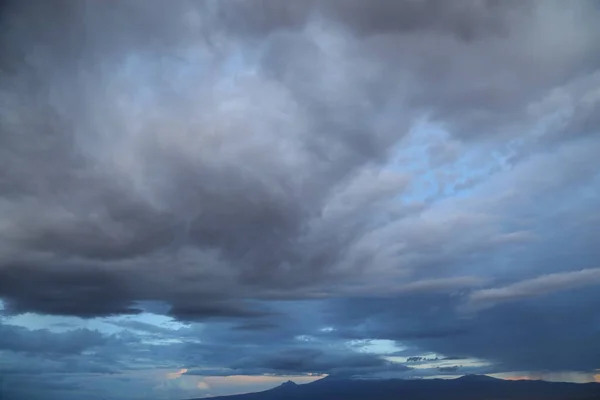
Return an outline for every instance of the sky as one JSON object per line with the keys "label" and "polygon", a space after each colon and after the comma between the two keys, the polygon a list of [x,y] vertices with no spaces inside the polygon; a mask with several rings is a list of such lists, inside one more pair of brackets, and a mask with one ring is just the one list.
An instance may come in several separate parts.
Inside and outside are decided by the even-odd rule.
{"label": "sky", "polygon": [[0,3],[0,380],[4,400],[105,399],[185,399],[262,390],[289,380],[302,384],[328,375],[346,378],[426,378],[481,373],[513,379],[527,378],[583,382],[600,381],[600,44],[599,1],[523,0],[305,0],[141,1],[8,0]]}

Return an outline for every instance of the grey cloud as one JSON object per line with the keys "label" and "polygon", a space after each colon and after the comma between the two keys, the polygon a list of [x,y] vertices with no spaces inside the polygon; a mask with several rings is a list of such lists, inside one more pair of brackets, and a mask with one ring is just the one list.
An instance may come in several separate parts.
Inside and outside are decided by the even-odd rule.
{"label": "grey cloud", "polygon": [[453,373],[458,371],[460,367],[461,366],[448,366],[446,367],[439,367],[436,369],[440,372],[445,373]]}
{"label": "grey cloud", "polygon": [[[13,312],[33,311],[84,316],[136,313],[135,301],[157,300],[169,304],[174,317],[190,320],[212,317],[261,317],[269,314],[268,309],[254,309],[251,299],[324,297],[350,293],[368,276],[374,286],[413,287],[432,280],[421,267],[463,262],[462,257],[484,247],[477,236],[505,234],[489,227],[489,215],[422,219],[423,208],[393,204],[390,200],[406,192],[415,177],[405,172],[380,171],[416,121],[427,115],[449,128],[462,147],[485,129],[492,141],[510,135],[509,129],[528,122],[527,105],[543,102],[548,91],[561,83],[563,92],[578,93],[577,112],[587,114],[593,99],[570,80],[575,73],[592,69],[594,25],[585,23],[589,3],[581,2],[573,10],[583,23],[573,24],[554,2],[469,2],[461,5],[432,1],[391,3],[343,2],[181,2],[167,10],[161,2],[122,2],[118,5],[83,1],[50,7],[42,2],[8,5],[2,43],[11,65],[3,71],[1,145],[3,199],[0,208],[9,217],[0,228],[3,240],[0,293]],[[558,54],[544,39],[549,25],[562,27],[565,46]],[[538,44],[545,69],[532,68],[530,49]],[[472,230],[471,238],[457,238],[454,229]],[[339,22],[319,26],[319,18]]]}
{"label": "grey cloud", "polygon": [[169,315],[181,320],[186,321],[200,320],[202,319],[219,317],[226,318],[237,318],[260,317],[270,315],[270,311],[258,309],[254,307],[246,306],[242,302],[228,303],[216,303],[208,301],[209,302],[192,306],[183,306],[181,307],[176,305],[170,310]]}
{"label": "grey cloud", "polygon": [[462,277],[443,278],[415,281],[405,285],[400,288],[399,292],[437,292],[435,291],[447,292],[453,290],[475,287],[485,284],[485,279],[480,277],[470,276]]}
{"label": "grey cloud", "polygon": [[[228,110],[197,92],[174,93],[206,109],[206,115],[190,119],[195,113],[188,103],[176,111],[171,104],[156,104],[156,121],[151,113],[135,116],[139,93],[148,83],[157,93],[176,89],[176,81],[167,88],[153,74],[168,76],[186,68],[186,62],[158,66],[153,55],[139,54],[139,58],[147,57],[148,77],[144,73],[131,76],[122,48],[106,49],[104,43],[91,42],[75,65],[68,50],[60,60],[43,52],[29,62],[22,58],[12,86],[2,92],[7,102],[2,136],[7,153],[5,169],[13,172],[2,182],[10,193],[4,210],[14,215],[3,234],[22,254],[49,253],[58,265],[65,258],[79,257],[86,266],[77,267],[77,274],[94,274],[96,269],[104,270],[107,278],[123,283],[112,298],[116,304],[94,301],[107,310],[90,310],[90,316],[128,311],[128,300],[147,298],[179,303],[159,287],[143,288],[141,281],[127,283],[120,272],[105,272],[128,268],[114,264],[126,259],[137,265],[137,271],[154,262],[157,253],[170,255],[187,245],[209,253],[207,264],[217,261],[231,271],[228,279],[254,286],[300,286],[327,278],[327,269],[344,249],[333,244],[314,249],[314,239],[304,233],[312,217],[317,216],[331,189],[360,166],[382,155],[403,131],[383,133],[380,139],[369,134],[372,119],[366,115],[361,130],[348,132],[343,117],[356,115],[354,100],[328,106],[337,119],[328,121],[297,103],[287,88],[255,75],[243,81],[237,89],[245,106]],[[86,2],[69,10],[60,26],[31,23],[36,29],[53,31],[51,36],[33,32],[49,49],[59,45],[54,36],[66,35],[65,29],[84,29],[90,35],[110,35],[119,43],[120,36],[144,30],[144,13],[139,21],[128,14],[130,7],[139,7],[141,3],[127,3],[121,19],[133,18],[129,29],[118,24],[111,30],[94,31],[115,11],[102,9],[93,17],[87,17],[87,8],[95,9],[99,6]],[[4,293],[17,309],[61,313],[50,306],[32,303],[40,297],[35,292],[20,300],[17,293]],[[46,103],[19,83],[35,70],[41,74],[40,86],[46,88],[51,97]],[[42,127],[49,132],[42,147],[28,146],[20,153],[25,135],[23,129],[34,139]],[[16,100],[19,96],[32,98],[41,109],[34,121]],[[175,281],[188,274],[180,259],[170,260]],[[208,283],[222,273],[208,267],[198,278]],[[33,11],[18,7],[25,17],[38,18],[43,5],[35,3]],[[66,80],[53,69],[56,65],[79,72]],[[108,59],[94,67],[83,62],[89,58],[104,53]],[[134,119],[145,129],[143,139],[128,128]],[[174,314],[187,316],[194,307],[176,304]],[[122,95],[129,98],[120,108],[109,99]],[[91,23],[83,28],[73,20],[89,18]],[[322,136],[323,128],[340,136]],[[64,310],[68,314],[83,315],[84,311]],[[184,39],[188,32],[168,33]],[[45,268],[25,259],[33,269]],[[222,93],[223,101],[236,94]],[[207,85],[211,79],[196,74]],[[167,274],[166,267],[158,266],[163,271],[149,273]],[[26,27],[15,23],[15,28],[18,32]],[[284,137],[278,133],[284,128],[289,131]],[[265,150],[276,157],[262,157]],[[65,282],[65,289],[77,284]],[[272,109],[270,118],[263,112]],[[209,132],[217,130],[220,138]],[[197,308],[201,315],[206,307]],[[230,290],[220,282],[223,291]],[[128,83],[119,81],[131,77]]]}
{"label": "grey cloud", "polygon": [[84,329],[73,330],[66,333],[53,333],[47,330],[43,330],[31,331],[25,328],[4,324],[0,324],[0,350],[6,350],[36,354],[79,354],[88,349],[105,344],[106,339],[103,335],[96,331]]}
{"label": "grey cloud", "polygon": [[411,369],[403,365],[387,361],[374,355],[357,353],[353,354],[339,353],[313,348],[299,348],[263,355],[254,355],[240,360],[232,364],[228,369],[220,371],[214,370],[191,370],[186,373],[193,375],[210,375],[214,374],[218,376],[237,375],[261,375],[267,373],[272,373],[284,375],[314,373],[348,377],[365,376],[383,372],[403,372]]}
{"label": "grey cloud", "polygon": [[[455,353],[492,363],[482,369],[491,372],[527,370],[578,371],[593,371],[597,366],[596,358],[600,350],[593,341],[600,328],[595,310],[600,299],[594,286],[585,286],[573,291],[555,291],[543,297],[527,297],[518,302],[499,303],[494,307],[467,316],[457,313],[457,308],[461,303],[461,299],[452,297],[429,299],[421,298],[421,302],[404,304],[396,299],[373,302],[369,308],[354,301],[336,308],[332,323],[344,337],[350,333],[355,337],[366,337],[395,340],[400,344],[412,348],[412,353],[406,352],[401,355],[411,357],[428,352],[450,357]],[[419,336],[407,334],[412,330],[426,328],[430,331]]]}
{"label": "grey cloud", "polygon": [[233,329],[237,330],[248,331],[261,331],[266,330],[273,329],[277,327],[277,325],[269,322],[252,321],[247,323],[241,324],[234,327]]}
{"label": "grey cloud", "polygon": [[476,307],[481,306],[485,307],[504,302],[517,301],[523,299],[550,294],[554,292],[574,289],[587,286],[594,286],[600,284],[600,269],[585,269],[584,270],[550,274],[518,282],[502,287],[477,290],[473,292],[469,295],[469,304]]}
{"label": "grey cloud", "polygon": [[600,127],[600,122],[597,117],[598,99],[596,88],[600,81],[600,73],[596,70],[581,76],[561,86],[555,88],[541,101],[531,106],[531,112],[535,115],[554,115],[551,128],[545,133],[543,138],[550,142],[563,141],[566,134],[571,138],[580,138],[595,134]]}
{"label": "grey cloud", "polygon": [[[449,51],[462,56],[452,58],[450,64],[436,64],[441,60],[439,54],[432,51],[431,60],[428,55],[423,55],[424,62],[422,72],[434,84],[432,93],[421,92],[422,104],[431,107],[434,113],[457,137],[468,138],[480,137],[485,139],[491,135],[512,135],[520,129],[531,129],[533,123],[538,123],[526,111],[530,106],[545,98],[550,87],[561,86],[567,76],[573,76],[583,69],[588,72],[597,69],[598,51],[589,39],[598,35],[597,29],[586,23],[586,13],[594,7],[591,2],[578,3],[580,7],[572,10],[582,25],[571,31],[573,20],[562,20],[561,4],[549,2],[533,2],[532,18],[529,25],[513,24],[509,41],[496,40],[482,41],[467,47],[456,44],[444,37],[445,49],[439,51]],[[550,32],[558,25],[569,29],[570,35],[552,38],[555,43],[560,43],[558,53],[547,52],[540,58],[534,58],[531,46],[540,46],[546,40],[550,40]],[[443,78],[449,74],[462,77],[453,84]],[[507,68],[513,71],[510,75],[505,75]],[[486,51],[477,47],[481,45],[487,46]],[[504,46],[508,41],[513,43],[509,46]],[[483,51],[486,58],[480,58]],[[429,44],[423,43],[425,50]],[[537,35],[544,35],[544,39]]]}
{"label": "grey cloud", "polygon": [[360,339],[367,338],[397,341],[400,345],[413,344],[418,348],[424,343],[434,340],[451,340],[456,337],[464,337],[471,334],[472,325],[470,321],[457,318],[453,309],[460,303],[460,297],[447,294],[433,293],[421,293],[402,297],[371,299],[363,298],[339,301],[330,305],[326,312],[334,322],[338,324],[336,333],[340,336],[347,339]]}
{"label": "grey cloud", "polygon": [[[532,299],[513,304],[507,303],[483,312],[475,320],[472,335],[460,339],[474,341],[468,345],[459,340],[454,343],[458,351],[466,350],[467,346],[480,357],[500,361],[504,368],[514,368],[560,370],[571,370],[590,371],[597,367],[593,357],[598,357],[598,350],[591,338],[597,334],[598,325],[592,309],[598,305],[598,298],[593,289],[581,290],[576,294],[559,292],[549,296],[543,301]],[[548,350],[556,340],[562,345],[557,347],[549,358]],[[510,348],[509,343],[523,343],[520,350]],[[498,347],[494,348],[484,343],[485,339],[494,342]],[[494,331],[485,325],[491,323],[496,320]]]}
{"label": "grey cloud", "polygon": [[6,301],[5,313],[20,313],[28,311],[33,311],[41,313],[87,317],[102,315],[137,313],[141,311],[134,308],[130,295],[118,276],[99,268],[87,268],[83,265],[76,265],[69,268],[49,262],[43,269],[36,265],[4,265],[0,270],[0,290]]}
{"label": "grey cloud", "polygon": [[379,0],[369,3],[354,0],[348,1],[335,0],[323,2],[327,11],[335,15],[343,23],[363,34],[372,34],[392,32],[430,31],[452,34],[465,41],[477,39],[481,36],[501,34],[505,32],[509,18],[514,17],[515,9],[527,12],[530,5],[526,2],[499,2],[486,0],[465,2],[457,4],[445,2],[438,0],[423,0],[399,2],[390,2],[383,0]]}
{"label": "grey cloud", "polygon": [[268,34],[278,30],[299,30],[308,22],[315,9],[317,2],[310,0],[303,2],[280,2],[269,0],[263,0],[251,2],[239,1],[236,0],[219,5],[213,8],[219,24],[224,26],[226,30],[234,32],[241,35],[259,36]]}
{"label": "grey cloud", "polygon": [[273,0],[264,0],[252,2],[228,2],[219,12],[220,21],[230,29],[241,34],[265,34],[280,30],[300,30],[316,16],[332,20],[348,29],[356,35],[372,35],[390,33],[406,33],[424,31],[431,31],[454,35],[464,41],[474,40],[482,36],[505,34],[510,17],[515,17],[518,12],[530,12],[531,6],[530,2],[500,2],[484,0],[469,1],[458,4],[445,2],[440,0],[423,0],[396,2],[377,0],[367,3],[355,0],[324,0],[316,1],[310,0],[299,3],[284,3]]}
{"label": "grey cloud", "polygon": [[[119,327],[135,331],[144,330],[170,344],[152,347],[154,365],[226,368],[252,373],[287,373],[314,370],[345,375],[374,374],[403,367],[373,356],[350,353],[343,343],[353,339],[386,339],[406,347],[406,357],[434,352],[487,359],[498,368],[593,369],[598,358],[596,277],[598,196],[597,83],[599,65],[597,7],[594,2],[518,1],[282,1],[179,2],[168,6],[159,1],[11,2],[3,8],[0,32],[0,236],[0,297],[6,301],[6,315],[29,312],[85,317],[141,313],[144,301],[162,304],[161,312],[184,321],[203,321],[204,328],[172,333],[129,322]],[[105,356],[94,355],[98,370],[115,364],[124,369],[147,356],[150,344],[124,336],[104,344]],[[497,304],[479,313],[463,314],[456,311],[467,302]]]}

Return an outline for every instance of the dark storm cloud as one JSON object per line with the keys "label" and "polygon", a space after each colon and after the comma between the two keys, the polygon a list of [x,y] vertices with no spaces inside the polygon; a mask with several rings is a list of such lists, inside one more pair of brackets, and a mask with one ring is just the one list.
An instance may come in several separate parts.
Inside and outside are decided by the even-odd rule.
{"label": "dark storm cloud", "polygon": [[[259,287],[296,287],[333,277],[328,268],[339,260],[344,244],[318,241],[326,232],[304,232],[336,187],[358,167],[382,155],[404,130],[395,124],[373,137],[371,110],[352,101],[328,105],[331,116],[311,114],[319,106],[296,104],[288,89],[257,76],[240,83],[241,104],[230,110],[221,104],[231,96],[225,92],[218,101],[169,79],[195,62],[189,59],[158,62],[172,54],[157,43],[148,54],[136,46],[146,30],[146,18],[157,18],[158,10],[135,2],[125,4],[120,18],[109,23],[109,17],[120,9],[87,2],[50,8],[35,2],[29,6],[16,4],[14,13],[9,13],[9,35],[20,36],[20,65],[4,89],[2,140],[4,170],[12,171],[1,181],[14,217],[2,236],[23,254],[43,254],[48,260],[38,261],[40,270],[47,270],[44,264],[60,264],[73,257],[83,259],[81,269],[123,270],[123,259],[138,265],[150,275],[172,274],[173,280],[188,279],[192,273],[208,287],[215,279],[225,286],[214,290],[229,292],[228,283],[242,282]],[[182,46],[196,34],[193,20],[188,31],[180,31],[167,16],[157,31],[149,35],[147,44],[156,39],[182,39]],[[161,287],[145,289],[141,285],[160,286],[163,282],[143,282],[153,277],[123,284],[132,297],[172,298]],[[218,69],[224,63],[201,45],[198,49],[215,65],[207,71],[191,70],[189,78],[210,86],[214,77],[225,82]],[[197,249],[192,262],[211,267],[187,272],[178,250],[186,246]],[[62,36],[94,38],[86,45],[59,41]],[[189,4],[171,11],[173,18],[194,11]],[[365,117],[359,129],[343,119],[351,115],[355,118]],[[137,115],[141,107],[156,107],[156,114]],[[197,118],[191,103],[207,110],[205,115]],[[149,11],[134,18],[129,8]],[[22,109],[22,99],[29,99],[34,108]],[[208,308],[183,305],[174,310],[185,310]],[[125,96],[121,107],[114,103],[115,96]],[[22,307],[40,311],[44,306],[31,304]],[[216,261],[231,272],[217,271]],[[110,302],[106,310],[89,311],[99,315],[109,312]],[[358,95],[369,87],[369,83],[353,92]],[[34,302],[40,296],[30,295],[24,301]],[[121,19],[132,20],[128,27],[120,25]],[[117,294],[115,313],[122,312]],[[21,19],[35,19],[25,28]],[[43,16],[49,23],[33,23]],[[162,259],[154,271],[158,253]],[[276,157],[264,158],[265,150]],[[18,302],[13,292],[5,295]],[[180,297],[194,297],[185,291]],[[349,71],[349,79],[359,72]]]}
{"label": "dark storm cloud", "polygon": [[20,313],[30,311],[46,314],[69,315],[84,317],[117,314],[129,314],[140,312],[132,307],[132,300],[118,277],[100,268],[87,268],[81,264],[66,268],[62,265],[48,263],[42,268],[37,265],[5,265],[0,271],[0,291],[5,299],[6,313]]}
{"label": "dark storm cloud", "polygon": [[104,337],[98,332],[85,329],[80,329],[71,331],[65,334],[58,334],[45,330],[31,331],[22,327],[0,324],[0,350],[8,350],[16,352],[23,352],[35,354],[78,354],[87,349],[103,345],[105,341]]}
{"label": "dark storm cloud", "polygon": [[451,3],[438,0],[426,0],[391,2],[384,0],[379,0],[369,3],[356,0],[347,1],[339,0],[323,2],[326,15],[330,13],[336,16],[342,24],[346,25],[360,34],[399,33],[415,31],[431,31],[446,34],[454,35],[463,40],[473,40],[485,35],[505,33],[509,23],[507,19],[513,14],[527,12],[530,5],[527,1],[523,2],[511,1],[505,2],[493,1],[469,1],[458,3]]}
{"label": "dark storm cloud", "polygon": [[237,1],[226,2],[217,12],[220,22],[238,34],[264,35],[281,30],[300,30],[314,18],[319,17],[332,21],[343,26],[358,35],[370,35],[392,33],[408,33],[416,31],[432,31],[438,33],[454,35],[462,40],[472,40],[481,36],[506,34],[510,17],[518,17],[520,13],[531,12],[531,1],[467,1],[459,3],[451,3],[440,0],[415,0],[392,2],[385,0],[376,0],[368,3],[358,0],[330,0],[295,2],[281,2],[274,0],[262,0],[253,2]]}
{"label": "dark storm cloud", "polygon": [[186,306],[180,307],[176,305],[170,310],[169,315],[183,321],[188,321],[199,320],[213,317],[214,318],[222,317],[223,318],[237,318],[260,317],[271,314],[269,312],[248,306],[245,306],[243,303],[237,302],[235,303],[216,303],[200,304],[196,306]]}
{"label": "dark storm cloud", "polygon": [[309,373],[326,374],[343,377],[352,377],[365,376],[382,372],[404,372],[411,369],[403,365],[390,362],[374,355],[355,353],[339,353],[313,348],[298,348],[275,353],[266,354],[243,358],[235,362],[227,369],[219,371],[211,370],[190,370],[186,374],[195,375],[218,376],[241,375],[261,375],[267,373],[272,373],[284,375],[303,374]]}
{"label": "dark storm cloud", "polygon": [[[165,304],[165,313],[184,321],[209,321],[201,339],[179,331],[177,339],[213,340],[212,349],[174,344],[162,355],[173,363],[201,365],[201,355],[215,366],[235,367],[233,360],[223,356],[226,342],[252,343],[259,348],[279,343],[272,353],[238,348],[248,361],[239,370],[285,373],[312,370],[349,375],[398,368],[375,357],[343,353],[340,342],[355,339],[389,339],[416,351],[486,358],[511,368],[544,368],[544,358],[561,342],[559,355],[546,363],[549,368],[592,369],[599,344],[587,339],[597,333],[597,325],[572,316],[574,308],[595,322],[597,275],[595,271],[598,255],[598,83],[600,60],[598,12],[595,2],[527,1],[255,1],[216,2],[99,1],[9,2],[3,7],[0,37],[0,269],[0,292],[8,314],[30,312],[88,317],[141,313],[144,301]],[[548,340],[533,340],[549,329]],[[336,353],[323,350],[335,341]],[[356,363],[352,372],[339,369]]]}

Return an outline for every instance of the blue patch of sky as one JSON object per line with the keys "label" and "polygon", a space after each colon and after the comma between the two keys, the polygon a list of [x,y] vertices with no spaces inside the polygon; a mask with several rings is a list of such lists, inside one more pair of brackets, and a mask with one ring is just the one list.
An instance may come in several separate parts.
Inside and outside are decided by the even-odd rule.
{"label": "blue patch of sky", "polygon": [[383,355],[391,354],[396,352],[401,351],[406,349],[406,347],[400,345],[396,342],[392,340],[380,339],[363,339],[359,340],[353,340],[346,342],[347,346],[358,352],[374,354]]}
{"label": "blue patch of sky", "polygon": [[155,326],[161,328],[169,329],[174,330],[182,329],[188,327],[188,325],[177,321],[171,317],[163,315],[156,314],[145,312],[135,315],[121,316],[104,319],[109,322],[112,321],[132,321],[139,322]]}
{"label": "blue patch of sky", "polygon": [[3,318],[3,323],[26,328],[30,330],[35,330],[46,329],[51,332],[59,333],[82,328],[98,331],[105,335],[118,334],[128,330],[132,330],[132,328],[124,328],[112,322],[133,321],[149,324],[161,328],[173,330],[174,334],[179,329],[188,327],[170,317],[145,312],[137,315],[108,317],[102,318],[84,319],[76,317],[44,315],[33,313],[27,313],[11,316],[7,316]]}
{"label": "blue patch of sky", "polygon": [[42,315],[34,313],[24,313],[19,315],[9,316],[4,319],[5,324],[23,327],[32,330],[46,329],[49,331],[58,333],[78,329],[84,328],[92,330],[97,330],[105,334],[112,334],[121,332],[123,329],[115,326],[100,319],[84,319],[76,317],[55,316],[49,315]]}
{"label": "blue patch of sky", "polygon": [[404,203],[433,202],[450,197],[469,197],[477,183],[494,173],[502,163],[498,156],[486,155],[485,149],[475,146],[460,152],[461,156],[456,159],[436,165],[430,153],[431,148],[434,144],[451,140],[450,135],[441,128],[425,121],[416,124],[406,138],[398,145],[394,159],[388,168],[397,171],[412,174],[412,181],[407,191],[399,197]]}

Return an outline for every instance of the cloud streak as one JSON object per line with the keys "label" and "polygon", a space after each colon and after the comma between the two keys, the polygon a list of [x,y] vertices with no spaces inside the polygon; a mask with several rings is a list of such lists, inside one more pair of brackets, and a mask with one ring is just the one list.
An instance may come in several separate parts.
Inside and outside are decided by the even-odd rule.
{"label": "cloud streak", "polygon": [[498,303],[516,301],[523,299],[551,294],[555,292],[575,289],[588,286],[594,286],[600,284],[600,269],[596,268],[577,271],[551,274],[545,275],[515,283],[503,287],[478,290],[472,292],[469,296],[469,302],[474,305],[490,306]]}

